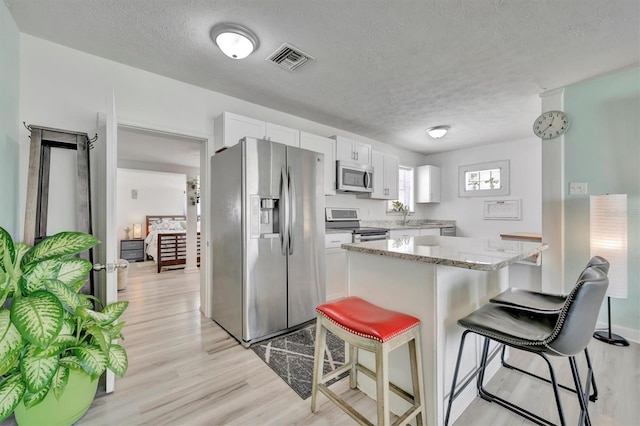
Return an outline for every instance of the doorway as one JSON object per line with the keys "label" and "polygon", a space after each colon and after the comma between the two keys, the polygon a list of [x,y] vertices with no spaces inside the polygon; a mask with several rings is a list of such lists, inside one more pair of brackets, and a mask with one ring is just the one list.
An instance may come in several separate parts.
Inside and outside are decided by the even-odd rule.
{"label": "doorway", "polygon": [[[185,232],[191,232],[199,228],[202,242],[200,246],[200,268],[195,267],[196,263],[189,261],[183,272],[199,273],[200,285],[200,309],[204,316],[209,317],[208,310],[206,230],[207,202],[206,192],[207,160],[211,139],[201,135],[186,134],[178,131],[118,122],[118,137],[117,162],[118,172],[117,233],[119,241],[126,237],[125,228],[129,228],[130,236],[139,237],[143,240],[147,237],[146,216],[183,216]],[[193,182],[197,177],[201,185],[200,192],[196,198],[196,205],[192,205],[193,194],[187,188],[187,181]],[[130,185],[122,194],[121,177],[126,176],[130,184],[133,178],[137,185]],[[161,275],[165,269],[158,273],[156,268],[145,268],[150,273]],[[195,218],[195,224],[187,230],[187,219]],[[131,234],[138,228],[142,228],[141,234]],[[175,223],[181,223],[181,218],[176,218]],[[147,256],[144,252],[144,260],[147,261]],[[141,244],[145,249],[147,244]]]}

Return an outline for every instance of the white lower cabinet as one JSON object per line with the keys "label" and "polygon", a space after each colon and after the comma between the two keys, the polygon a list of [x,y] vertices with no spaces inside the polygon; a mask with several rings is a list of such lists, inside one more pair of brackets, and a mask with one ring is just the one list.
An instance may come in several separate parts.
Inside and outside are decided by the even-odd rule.
{"label": "white lower cabinet", "polygon": [[420,229],[396,229],[390,231],[390,238],[392,239],[403,238],[407,238],[420,236]]}
{"label": "white lower cabinet", "polygon": [[329,301],[339,299],[347,296],[347,258],[346,251],[339,247],[344,243],[352,243],[352,233],[337,233],[335,234],[325,234],[326,276],[326,300]]}
{"label": "white lower cabinet", "polygon": [[430,228],[426,229],[420,229],[420,236],[432,235],[439,236],[441,235],[441,229],[439,228]]}

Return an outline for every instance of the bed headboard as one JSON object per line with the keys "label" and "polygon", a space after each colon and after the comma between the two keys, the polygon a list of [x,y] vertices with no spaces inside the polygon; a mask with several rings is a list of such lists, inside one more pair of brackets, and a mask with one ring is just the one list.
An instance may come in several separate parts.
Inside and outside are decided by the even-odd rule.
{"label": "bed headboard", "polygon": [[150,225],[155,222],[159,220],[166,219],[178,221],[182,221],[186,220],[186,216],[182,215],[147,215],[146,218],[146,225],[145,229],[146,235],[148,235],[150,230]]}

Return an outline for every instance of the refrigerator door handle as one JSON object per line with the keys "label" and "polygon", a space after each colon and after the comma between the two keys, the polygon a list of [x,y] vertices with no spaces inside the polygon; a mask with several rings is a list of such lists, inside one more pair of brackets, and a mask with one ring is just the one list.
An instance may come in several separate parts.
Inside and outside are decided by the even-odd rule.
{"label": "refrigerator door handle", "polygon": [[289,241],[288,245],[289,247],[289,255],[293,254],[294,243],[295,239],[295,232],[294,232],[296,224],[296,198],[295,181],[292,175],[292,170],[290,166],[288,170],[289,204],[289,215],[290,215],[288,227]]}
{"label": "refrigerator door handle", "polygon": [[289,199],[288,181],[285,167],[282,167],[281,172],[280,194],[279,209],[279,216],[280,238],[282,255],[287,255],[289,233],[288,212]]}

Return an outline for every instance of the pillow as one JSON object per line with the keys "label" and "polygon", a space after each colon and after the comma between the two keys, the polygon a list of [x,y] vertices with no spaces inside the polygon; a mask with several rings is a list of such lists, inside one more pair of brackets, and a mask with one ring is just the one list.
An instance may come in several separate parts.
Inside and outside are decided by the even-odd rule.
{"label": "pillow", "polygon": [[186,230],[186,221],[179,221],[173,220],[166,218],[162,218],[164,219],[154,221],[150,225],[151,230]]}

